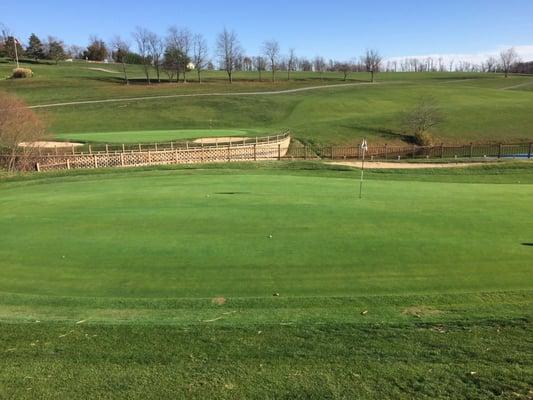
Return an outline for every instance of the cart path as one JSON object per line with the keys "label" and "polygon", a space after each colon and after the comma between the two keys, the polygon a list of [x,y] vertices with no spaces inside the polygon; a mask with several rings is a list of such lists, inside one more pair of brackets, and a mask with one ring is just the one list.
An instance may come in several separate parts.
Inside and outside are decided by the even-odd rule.
{"label": "cart path", "polygon": [[140,101],[163,99],[200,97],[247,96],[279,95],[326,89],[332,89],[368,85],[375,85],[380,83],[361,82],[357,83],[352,83],[314,86],[274,91],[239,92],[226,92],[204,93],[181,94],[169,95],[163,95],[139,97],[125,98],[117,98],[98,100],[87,100],[68,102],[44,104],[29,106],[28,109],[34,109],[58,107],[77,105],[98,104],[109,103]]}

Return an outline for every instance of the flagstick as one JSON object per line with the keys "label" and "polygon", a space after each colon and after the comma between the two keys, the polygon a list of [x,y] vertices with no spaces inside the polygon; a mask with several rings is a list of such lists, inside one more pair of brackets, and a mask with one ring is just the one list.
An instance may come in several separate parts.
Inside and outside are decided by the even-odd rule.
{"label": "flagstick", "polygon": [[360,188],[359,199],[362,199],[362,192],[364,175],[364,171],[365,155],[365,151],[364,146],[362,149],[363,153],[362,164],[361,173],[360,184]]}

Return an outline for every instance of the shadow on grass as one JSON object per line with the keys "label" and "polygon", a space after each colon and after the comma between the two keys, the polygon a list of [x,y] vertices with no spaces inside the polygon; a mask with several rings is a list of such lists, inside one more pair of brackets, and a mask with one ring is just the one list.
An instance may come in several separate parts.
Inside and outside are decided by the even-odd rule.
{"label": "shadow on grass", "polygon": [[414,136],[409,135],[399,132],[393,130],[388,128],[378,127],[372,127],[360,125],[347,125],[342,127],[346,128],[355,129],[364,132],[368,132],[369,134],[373,134],[382,137],[386,139],[393,139],[400,140],[406,143],[411,144],[416,144]]}
{"label": "shadow on grass", "polygon": [[529,243],[525,242],[527,243],[522,243],[523,246],[532,247],[533,247],[533,243]]}
{"label": "shadow on grass", "polygon": [[[286,79],[277,79],[274,84],[301,82],[308,82],[314,84],[322,83],[325,84],[335,82],[335,84],[350,83],[365,83],[369,81],[358,79],[352,79],[348,78],[346,81],[342,78],[329,78],[322,79],[318,77],[308,77],[304,78],[293,78],[289,81]],[[150,85],[169,84],[181,85],[194,84],[200,84],[195,76],[194,78],[188,79],[186,83],[181,81],[177,82],[175,78],[171,80],[167,77],[161,77],[160,83],[156,78],[150,77]],[[101,82],[111,83],[126,84],[121,71],[120,75],[95,77],[96,76],[86,77],[85,79]],[[246,78],[234,78],[233,83],[238,84],[246,83],[261,84],[272,84],[271,80],[264,78],[260,80],[257,78],[250,79]],[[203,78],[202,83],[228,83],[227,77],[214,77],[210,76]],[[148,80],[145,78],[130,78],[129,81],[130,85],[148,85]]]}

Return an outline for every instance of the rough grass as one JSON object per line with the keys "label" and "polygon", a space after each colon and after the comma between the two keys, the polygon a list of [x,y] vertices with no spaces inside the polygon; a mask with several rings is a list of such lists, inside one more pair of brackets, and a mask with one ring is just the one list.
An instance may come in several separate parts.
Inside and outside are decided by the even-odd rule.
{"label": "rough grass", "polygon": [[21,399],[90,398],[236,398],[344,399],[423,398],[508,399],[529,398],[533,379],[531,258],[531,225],[533,176],[531,163],[495,163],[472,168],[443,170],[369,171],[363,202],[356,197],[358,170],[313,162],[189,166],[8,176],[0,180],[0,271],[0,397]]}

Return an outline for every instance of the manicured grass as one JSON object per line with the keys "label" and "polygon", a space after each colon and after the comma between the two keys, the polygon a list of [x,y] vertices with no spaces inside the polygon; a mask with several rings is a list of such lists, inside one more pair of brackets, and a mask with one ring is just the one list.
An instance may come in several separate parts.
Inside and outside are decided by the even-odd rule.
{"label": "manicured grass", "polygon": [[[526,278],[531,271],[523,261],[530,249],[520,244],[529,241],[532,186],[519,184],[497,185],[371,180],[366,185],[366,201],[356,201],[356,181],[339,177],[295,176],[280,170],[272,174],[241,174],[228,170],[226,174],[195,170],[159,171],[122,175],[105,180],[88,176],[63,182],[45,181],[2,184],[2,244],[0,258],[6,278],[0,283],[0,291],[71,296],[82,291],[87,296],[136,297],[163,297],[264,296],[278,290],[289,296],[389,294],[460,291],[521,289],[530,288]],[[512,266],[513,274],[501,276],[500,270]],[[420,280],[412,279],[428,269],[432,273]],[[26,243],[32,243],[32,252],[22,251]]]}
{"label": "manicured grass", "polygon": [[410,171],[368,171],[364,200],[357,199],[357,170],[309,162],[295,163],[209,165],[33,175],[0,180],[0,272],[0,393],[7,398],[286,398],[428,398],[527,398],[533,379],[531,319],[533,298],[531,259],[533,182],[532,163],[501,163],[466,169]]}
{"label": "manicured grass", "polygon": [[68,140],[84,142],[125,143],[131,143],[160,142],[190,139],[217,137],[240,137],[255,136],[263,134],[268,135],[267,131],[259,129],[258,130],[250,129],[196,129],[184,129],[182,130],[143,131],[105,132],[74,134],[60,134],[56,137],[63,140]]}
{"label": "manicured grass", "polygon": [[[520,141],[533,139],[533,91],[530,90],[533,78],[526,76],[513,76],[507,79],[498,74],[458,73],[385,73],[378,75],[378,85],[368,85],[368,73],[353,73],[348,80],[356,86],[286,94],[253,96],[225,96],[170,98],[126,102],[77,105],[37,110],[49,124],[51,133],[55,135],[107,132],[176,130],[181,129],[241,129],[249,127],[268,130],[291,129],[296,137],[303,141],[319,144],[338,144],[359,142],[365,135],[372,142],[400,143],[405,133],[401,115],[425,95],[437,97],[446,119],[434,132],[438,141],[449,143],[477,141]],[[294,73],[291,82],[280,72],[278,82],[259,81],[256,73],[238,73],[234,85],[226,84],[224,72],[212,71],[205,73],[205,84],[194,83],[194,74],[190,74],[191,83],[186,84],[166,83],[146,85],[140,80],[129,86],[121,84],[120,75],[92,70],[88,68],[120,69],[113,65],[98,65],[82,63],[64,64],[58,65],[33,65],[36,77],[28,80],[0,80],[0,90],[5,90],[25,98],[31,105],[84,100],[94,100],[169,95],[275,91],[321,85],[331,85],[344,83],[339,73],[327,73],[322,76],[314,73]],[[0,63],[0,74],[7,75],[12,66]],[[142,77],[141,68],[133,66],[132,76]]]}

